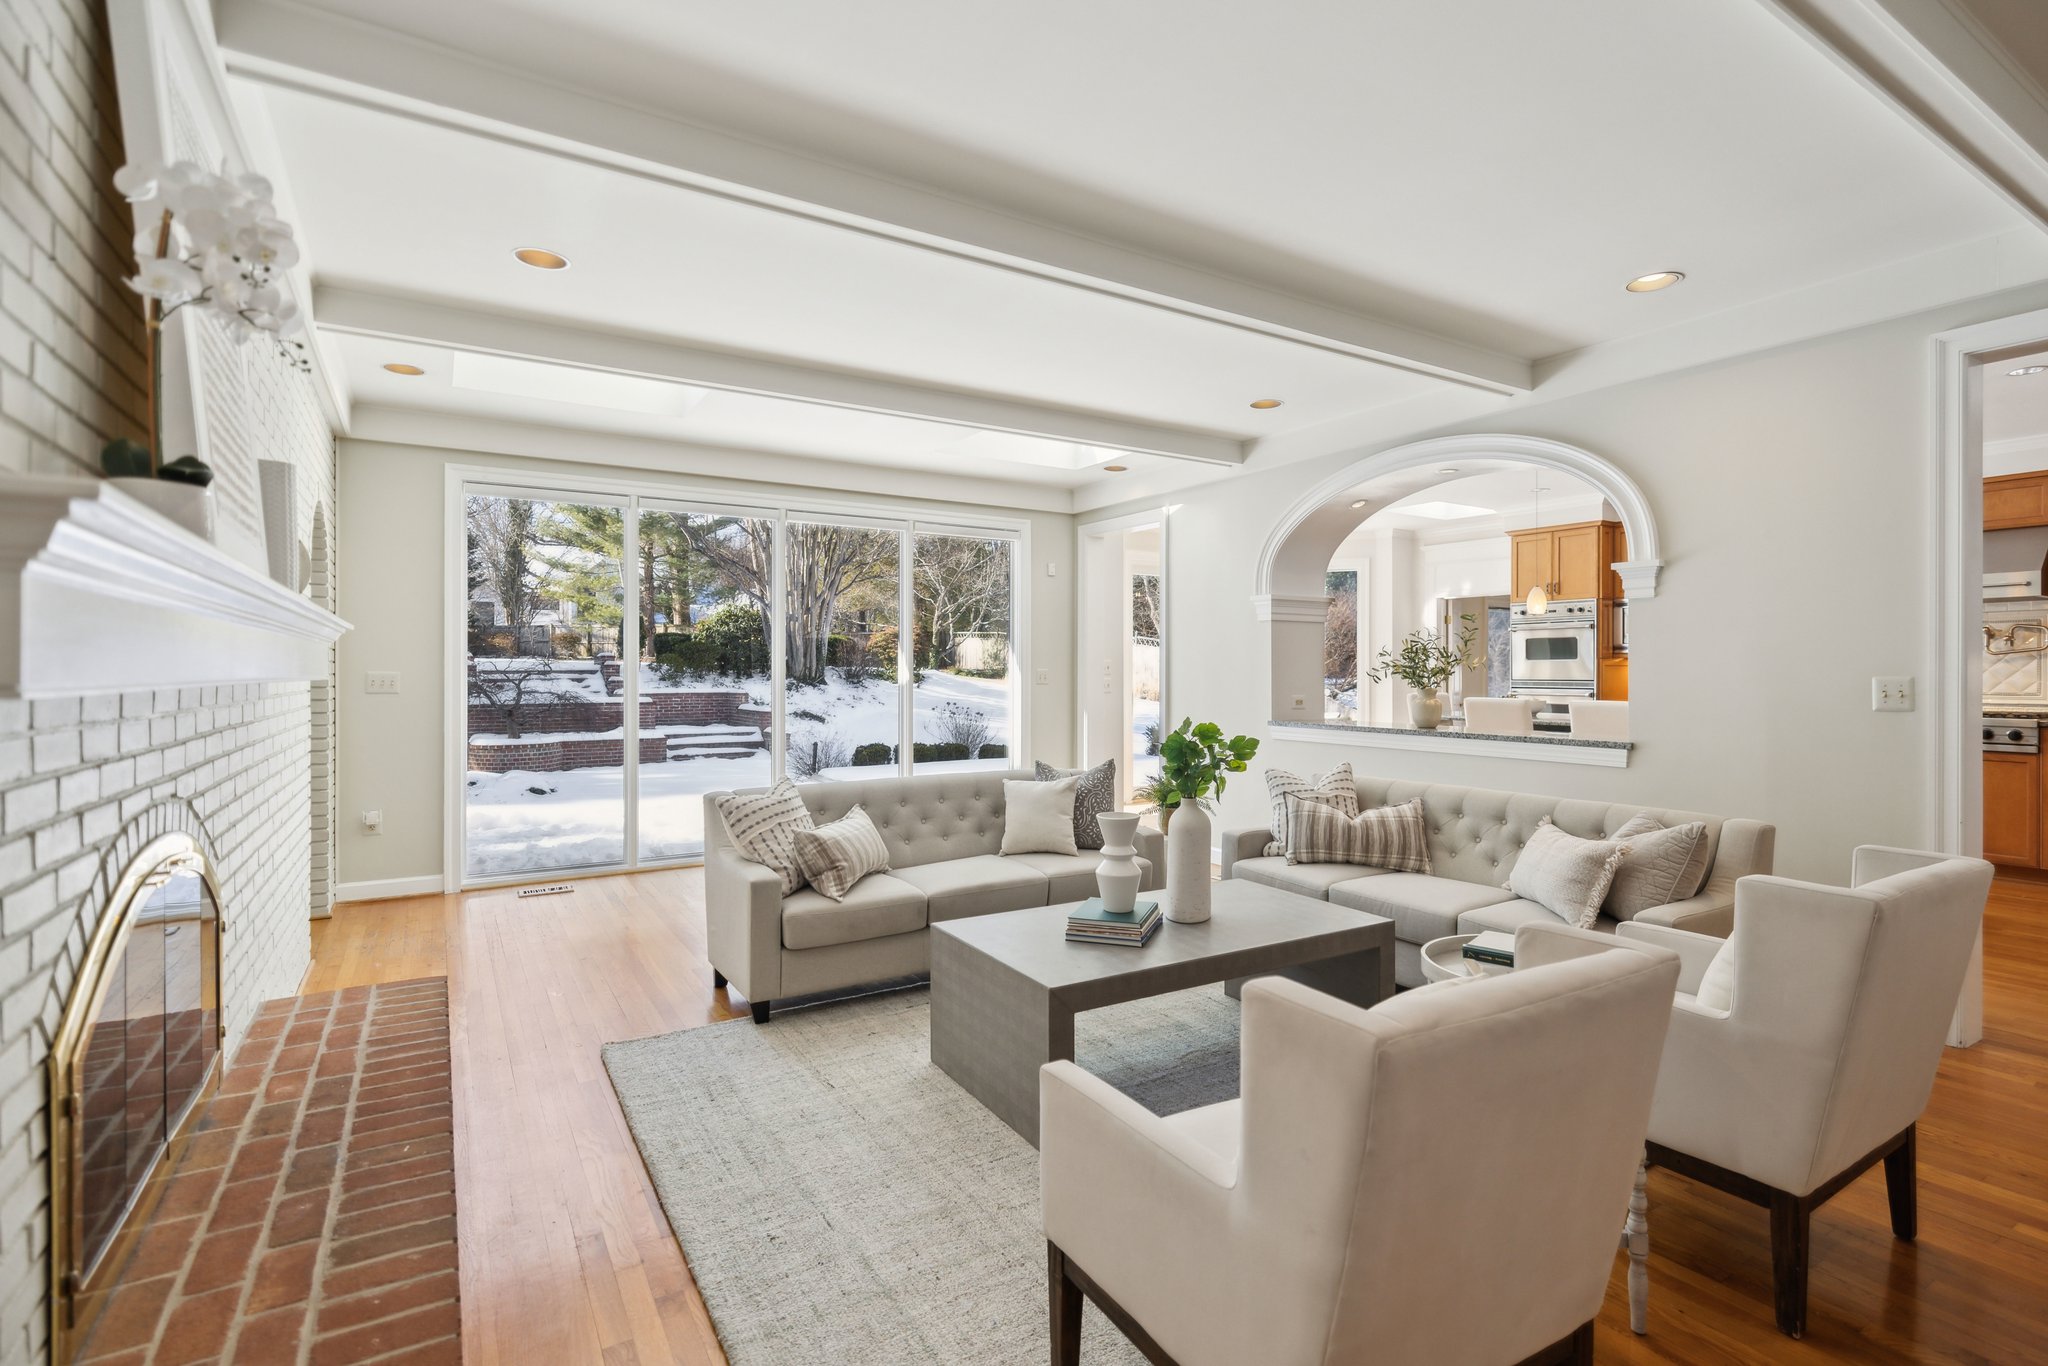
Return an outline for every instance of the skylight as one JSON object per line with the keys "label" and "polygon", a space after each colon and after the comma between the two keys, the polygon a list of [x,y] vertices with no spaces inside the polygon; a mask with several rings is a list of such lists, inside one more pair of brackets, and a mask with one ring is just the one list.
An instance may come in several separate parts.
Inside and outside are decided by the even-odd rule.
{"label": "skylight", "polygon": [[1400,505],[1390,510],[1401,514],[1417,516],[1435,520],[1454,520],[1493,515],[1494,510],[1490,508],[1444,501],[1428,501],[1420,503]]}

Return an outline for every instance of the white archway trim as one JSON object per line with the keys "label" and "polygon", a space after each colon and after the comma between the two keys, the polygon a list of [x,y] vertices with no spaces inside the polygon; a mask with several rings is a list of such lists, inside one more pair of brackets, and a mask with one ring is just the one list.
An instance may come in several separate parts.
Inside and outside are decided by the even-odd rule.
{"label": "white archway trim", "polygon": [[1311,516],[1342,493],[1372,479],[1417,467],[1459,460],[1513,460],[1566,473],[1598,489],[1618,513],[1626,530],[1631,560],[1613,565],[1632,601],[1653,597],[1662,564],[1658,531],[1647,500],[1633,480],[1608,461],[1581,448],[1544,438],[1512,434],[1471,434],[1430,438],[1385,450],[1351,464],[1318,483],[1291,507],[1266,540],[1259,558],[1252,599],[1262,619],[1273,619],[1279,604],[1293,601],[1286,595],[1274,596],[1274,567],[1284,546]]}
{"label": "white archway trim", "polygon": [[1321,624],[1327,620],[1330,600],[1325,596],[1308,596],[1260,594],[1253,598],[1256,619],[1263,621],[1288,621]]}

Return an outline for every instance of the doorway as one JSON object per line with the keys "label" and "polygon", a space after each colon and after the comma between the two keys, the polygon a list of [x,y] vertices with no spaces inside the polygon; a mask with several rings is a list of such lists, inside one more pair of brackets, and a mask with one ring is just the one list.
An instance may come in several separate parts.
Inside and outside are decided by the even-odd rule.
{"label": "doorway", "polygon": [[1120,798],[1126,800],[1159,772],[1159,742],[1170,725],[1167,701],[1168,655],[1167,520],[1164,510],[1081,528],[1079,610],[1081,685],[1078,712],[1080,758],[1084,767],[1115,760]]}

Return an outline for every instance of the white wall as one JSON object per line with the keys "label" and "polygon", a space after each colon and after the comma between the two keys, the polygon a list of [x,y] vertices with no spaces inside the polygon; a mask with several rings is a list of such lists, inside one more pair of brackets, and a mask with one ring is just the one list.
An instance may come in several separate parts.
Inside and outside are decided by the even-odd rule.
{"label": "white wall", "polygon": [[[1926,506],[1931,464],[1931,334],[2048,305],[2048,288],[2035,287],[1788,348],[1549,402],[1521,402],[1482,421],[1422,432],[1189,491],[1179,498],[1169,539],[1173,626],[1183,629],[1169,666],[1176,711],[1261,736],[1271,712],[1268,624],[1255,621],[1250,598],[1261,541],[1306,489],[1377,450],[1442,432],[1515,431],[1580,445],[1616,463],[1642,486],[1659,520],[1666,565],[1655,598],[1637,604],[1631,618],[1634,757],[1625,771],[1265,740],[1259,763],[1316,771],[1347,758],[1364,773],[1668,805],[1777,822],[1780,872],[1840,879],[1858,842],[1920,843],[1933,838],[1933,784],[1922,716],[1870,712],[1871,675],[1931,673]],[[1256,824],[1266,816],[1259,782],[1234,785],[1225,801],[1224,825]]]}
{"label": "white wall", "polygon": [[[811,495],[838,504],[866,504],[960,519],[962,505],[773,485],[697,474],[684,475],[347,439],[339,453],[339,517],[349,569],[338,610],[357,627],[342,640],[339,659],[339,878],[344,894],[361,893],[364,885],[441,875],[445,756],[444,697],[445,470],[451,463],[564,481],[616,479],[672,487],[677,495],[759,502]],[[1030,523],[1030,539],[1023,587],[1029,598],[1027,677],[1020,688],[1030,721],[1030,758],[1066,765],[1074,733],[1074,520],[1069,514],[1002,510],[1002,516]],[[370,670],[400,672],[401,692],[367,696],[363,676]],[[383,811],[384,834],[366,835],[357,814],[370,808]],[[749,458],[735,451],[729,466],[745,470]],[[1034,682],[1038,670],[1047,671],[1047,685]]]}

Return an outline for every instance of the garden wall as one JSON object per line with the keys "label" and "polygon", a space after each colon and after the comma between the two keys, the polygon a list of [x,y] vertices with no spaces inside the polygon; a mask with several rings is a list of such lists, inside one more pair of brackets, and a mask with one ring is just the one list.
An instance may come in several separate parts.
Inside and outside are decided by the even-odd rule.
{"label": "garden wall", "polygon": [[[496,773],[517,771],[532,772],[555,772],[591,768],[620,768],[623,764],[623,737],[588,739],[534,739],[529,742],[470,744],[466,753],[469,770]],[[640,736],[639,753],[641,764],[667,762],[667,737],[657,733]]]}

